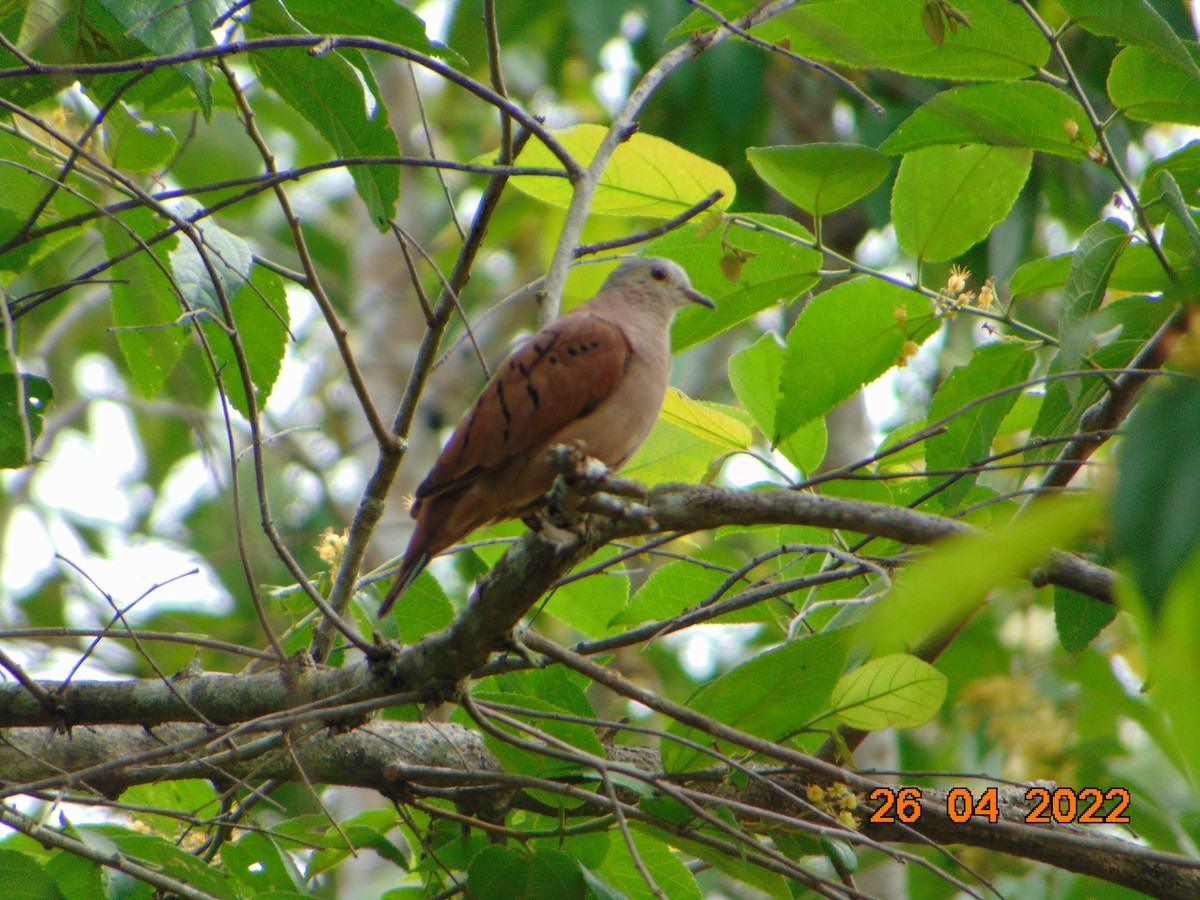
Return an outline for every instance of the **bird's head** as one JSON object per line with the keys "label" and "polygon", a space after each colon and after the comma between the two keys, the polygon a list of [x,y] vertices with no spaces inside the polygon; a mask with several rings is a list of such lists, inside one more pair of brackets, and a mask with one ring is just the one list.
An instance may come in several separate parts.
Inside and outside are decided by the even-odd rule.
{"label": "bird's head", "polygon": [[676,309],[694,303],[712,308],[716,305],[711,299],[695,290],[683,268],[671,260],[659,257],[633,259],[624,263],[609,276],[601,292],[618,292],[628,297],[636,297],[664,307],[671,313]]}

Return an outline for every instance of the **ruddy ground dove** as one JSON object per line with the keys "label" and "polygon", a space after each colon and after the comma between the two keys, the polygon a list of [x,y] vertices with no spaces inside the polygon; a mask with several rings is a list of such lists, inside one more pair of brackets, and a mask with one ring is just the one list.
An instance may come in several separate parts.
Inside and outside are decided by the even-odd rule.
{"label": "ruddy ground dove", "polygon": [[553,484],[555,472],[546,454],[551,445],[581,441],[588,454],[615,470],[625,463],[648,435],[663,402],[670,369],[669,327],[676,310],[692,302],[714,308],[713,302],[693,289],[684,270],[670,259],[648,258],[625,262],[608,277],[598,294],[525,340],[498,368],[458,426],[424,481],[418,486],[411,512],[417,523],[395,580],[378,613],[382,617],[433,557],[484,524],[530,513],[538,507]]}

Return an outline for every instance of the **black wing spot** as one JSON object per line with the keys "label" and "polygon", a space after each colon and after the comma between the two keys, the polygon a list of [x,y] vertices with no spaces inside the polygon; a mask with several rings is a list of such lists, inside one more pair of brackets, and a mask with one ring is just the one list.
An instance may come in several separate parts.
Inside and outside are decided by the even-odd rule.
{"label": "black wing spot", "polygon": [[552,354],[547,358],[551,364],[556,364],[558,361],[558,357],[556,354]]}
{"label": "black wing spot", "polygon": [[523,362],[518,362],[517,366],[522,376],[527,377],[529,373],[528,369]]}
{"label": "black wing spot", "polygon": [[538,392],[534,386],[530,383],[526,383],[526,390],[536,410],[540,404],[540,397]]}
{"label": "black wing spot", "polygon": [[[496,387],[496,391],[502,413],[505,419],[506,423],[511,423],[512,419],[511,413],[507,405],[503,383],[497,382]],[[507,426],[504,432],[507,440]]]}
{"label": "black wing spot", "polygon": [[462,442],[458,451],[458,461],[460,464],[468,447],[476,416],[476,412],[472,411],[466,427],[463,431]]}
{"label": "black wing spot", "polygon": [[569,356],[573,356],[577,355],[578,350],[574,347],[568,347],[567,350]]}
{"label": "black wing spot", "polygon": [[590,345],[591,348],[597,348],[599,347],[601,342],[598,340],[593,340]]}
{"label": "black wing spot", "polygon": [[538,343],[534,343],[532,346],[535,352],[540,355],[544,353],[545,349]]}

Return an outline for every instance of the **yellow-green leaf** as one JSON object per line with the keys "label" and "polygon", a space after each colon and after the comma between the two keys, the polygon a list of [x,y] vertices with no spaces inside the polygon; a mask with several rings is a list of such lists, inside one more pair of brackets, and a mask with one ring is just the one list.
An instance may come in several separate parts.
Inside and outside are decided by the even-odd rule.
{"label": "yellow-green leaf", "polygon": [[901,653],[895,653],[873,659],[839,679],[832,696],[832,705],[839,719],[850,727],[871,731],[889,727],[908,728],[924,724],[937,712],[946,697],[947,678],[931,665],[916,657]]}
{"label": "yellow-green leaf", "polygon": [[686,430],[710,442],[731,450],[748,448],[751,442],[751,431],[746,425],[732,417],[692,399],[676,388],[669,387],[661,411],[662,420]]}
{"label": "yellow-green leaf", "polygon": [[[732,202],[736,189],[733,180],[726,170],[661,138],[638,132],[617,147],[600,179],[591,207],[591,212],[609,215],[670,218],[690,208],[718,190],[724,194],[716,208],[724,208]],[[608,130],[598,125],[582,124],[551,133],[582,166],[589,165]],[[512,179],[513,187],[547,204],[567,208],[574,190],[567,179],[548,176],[519,176]],[[558,160],[544,145],[532,140],[518,158],[518,165],[534,167],[558,167]],[[478,158],[476,162],[492,162],[493,153]]]}

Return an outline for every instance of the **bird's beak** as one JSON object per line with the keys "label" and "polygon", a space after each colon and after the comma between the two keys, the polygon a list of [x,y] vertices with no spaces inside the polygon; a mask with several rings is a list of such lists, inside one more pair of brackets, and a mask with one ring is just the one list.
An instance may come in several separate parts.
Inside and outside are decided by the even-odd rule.
{"label": "bird's beak", "polygon": [[716,306],[714,301],[708,297],[689,287],[683,291],[684,295],[690,302],[702,305],[714,310]]}

